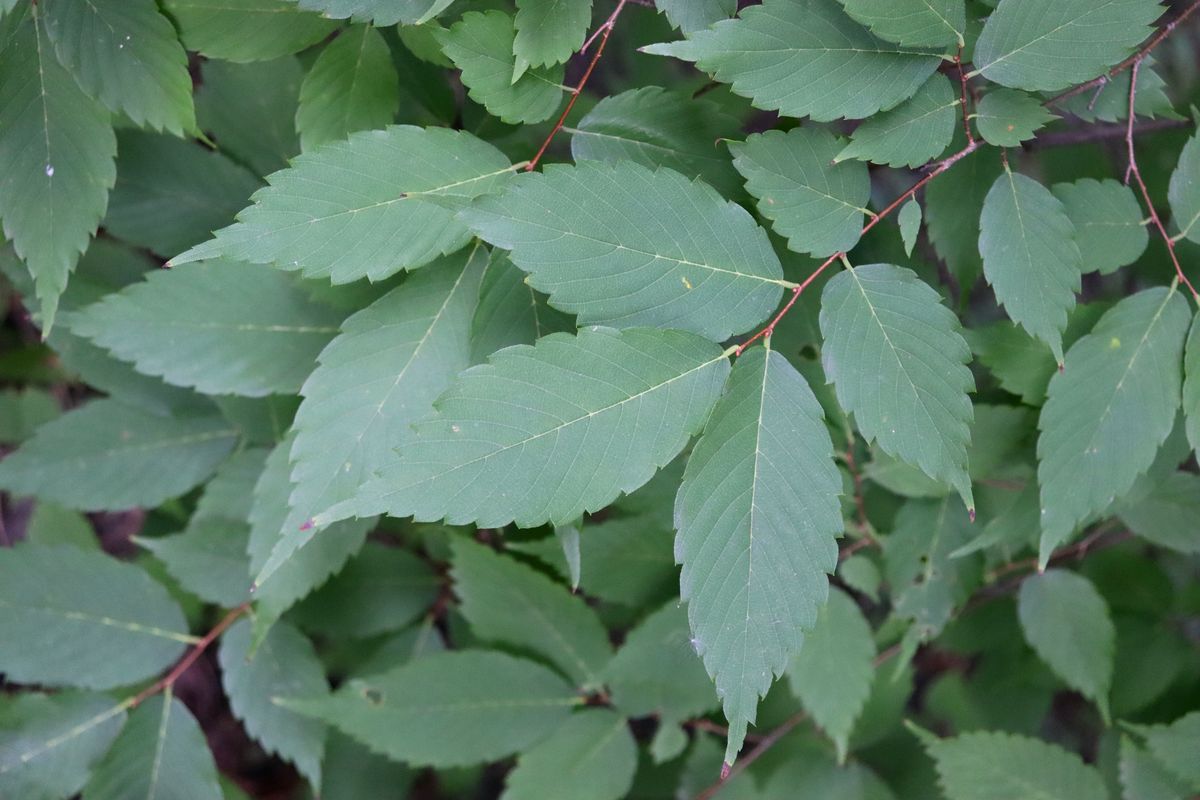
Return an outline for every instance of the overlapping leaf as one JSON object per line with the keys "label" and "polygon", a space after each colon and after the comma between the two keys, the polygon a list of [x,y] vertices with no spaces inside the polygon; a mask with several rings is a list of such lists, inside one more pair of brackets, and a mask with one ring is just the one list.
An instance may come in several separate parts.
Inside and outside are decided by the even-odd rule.
{"label": "overlapping leaf", "polygon": [[517,10],[515,18],[516,35],[513,44],[515,59],[514,78],[519,78],[528,68],[558,64],[566,61],[582,46],[591,18],[592,0],[517,0]]}
{"label": "overlapping leaf", "polygon": [[288,0],[240,0],[236,4],[224,0],[163,0],[164,8],[178,25],[182,39],[187,48],[201,53],[211,58],[237,62],[266,61],[297,52],[322,40],[336,29],[336,23],[317,14],[304,11]]}
{"label": "overlapping leaf", "polygon": [[290,55],[275,60],[248,65],[210,59],[203,64],[201,85],[196,91],[197,123],[219,141],[221,151],[236,158],[262,176],[286,167],[289,159],[300,151],[299,138],[294,127],[300,88],[304,74],[298,59]]}
{"label": "overlapping leaf", "polygon": [[966,29],[966,10],[963,0],[839,0],[849,15],[881,38],[908,46],[952,47],[963,43]]}
{"label": "overlapping leaf", "polygon": [[1181,230],[1179,235],[1200,244],[1200,136],[1192,136],[1185,145],[1180,154],[1178,163],[1171,176],[1169,187],[1169,199],[1175,224]]}
{"label": "overlapping leaf", "polygon": [[1050,189],[1061,202],[1076,231],[1076,240],[1080,250],[1083,272],[1097,271],[1107,274],[1136,261],[1146,249],[1150,237],[1144,223],[1142,208],[1132,189],[1116,180],[1081,179],[1073,183],[1054,184]]}
{"label": "overlapping leaf", "polygon": [[479,295],[470,327],[471,347],[470,363],[479,363],[498,350],[514,344],[532,344],[539,338],[552,333],[573,331],[576,326],[572,318],[549,305],[545,296],[531,288],[525,281],[525,273],[511,263],[506,253],[498,250],[491,254],[479,291]]}
{"label": "overlapping leaf", "polygon": [[1194,756],[1200,744],[1200,712],[1193,711],[1184,715],[1167,725],[1131,726],[1144,740],[1149,751],[1176,776],[1184,780],[1194,789],[1200,786],[1200,766]]}
{"label": "overlapping leaf", "polygon": [[207,602],[231,608],[248,599],[249,582],[247,548],[249,529],[246,522],[228,519],[209,518],[190,521],[186,531],[165,537],[139,537],[136,541],[156,556],[181,587]]}
{"label": "overlapping leaf", "polygon": [[546,740],[523,752],[518,758],[515,768],[508,774],[502,800],[540,800],[551,796],[565,800],[617,800],[626,796],[632,785],[638,761],[637,745],[625,719],[609,709],[591,709],[572,715]]}
{"label": "overlapping leaf", "polygon": [[373,26],[356,25],[341,34],[323,50],[311,67],[301,87],[296,122],[304,149],[308,150],[326,142],[340,139],[355,131],[383,127],[394,120],[400,102],[399,79],[383,36]]}
{"label": "overlapping leaf", "polygon": [[894,108],[874,116],[855,129],[850,142],[837,156],[837,161],[854,158],[897,167],[914,167],[927,163],[942,154],[953,139],[960,101],[948,77],[935,74],[910,98]]}
{"label": "overlapping leaf", "polygon": [[654,6],[665,15],[672,25],[686,34],[705,28],[720,20],[732,17],[737,10],[737,0],[661,0]]}
{"label": "overlapping leaf", "polygon": [[1194,451],[1200,452],[1200,316],[1197,316],[1190,329],[1185,348],[1183,395],[1183,411],[1185,416],[1187,437]]}
{"label": "overlapping leaf", "polygon": [[1034,96],[1015,90],[997,88],[988,92],[979,102],[975,117],[982,138],[990,144],[1006,147],[1014,147],[1033,137],[1036,131],[1056,117]]}
{"label": "overlapping leaf", "polygon": [[302,8],[318,12],[326,17],[334,19],[352,18],[356,20],[369,20],[379,27],[390,26],[399,23],[406,25],[418,25],[433,18],[448,6],[453,0],[289,0],[297,3]]}

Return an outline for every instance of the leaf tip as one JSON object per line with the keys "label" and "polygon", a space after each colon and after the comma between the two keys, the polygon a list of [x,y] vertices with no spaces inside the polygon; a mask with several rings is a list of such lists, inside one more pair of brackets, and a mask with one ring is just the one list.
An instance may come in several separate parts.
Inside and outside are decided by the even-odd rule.
{"label": "leaf tip", "polygon": [[731,773],[732,763],[726,762],[722,764],[720,774],[720,781],[722,782],[727,781]]}

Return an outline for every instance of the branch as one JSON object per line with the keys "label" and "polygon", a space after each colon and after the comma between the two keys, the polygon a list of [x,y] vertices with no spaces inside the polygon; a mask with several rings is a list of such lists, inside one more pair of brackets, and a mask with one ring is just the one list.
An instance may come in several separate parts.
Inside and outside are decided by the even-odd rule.
{"label": "branch", "polygon": [[[1033,149],[1046,147],[1067,146],[1112,139],[1124,139],[1127,134],[1127,126],[1123,124],[1093,125],[1080,129],[1050,132],[1042,134],[1026,145]],[[1191,124],[1189,120],[1157,119],[1135,125],[1135,134],[1146,134],[1185,127]]]}
{"label": "branch", "polygon": [[218,637],[249,609],[249,603],[243,603],[229,612],[217,625],[201,638],[162,679],[144,689],[127,702],[129,708],[134,708],[147,699],[173,686],[177,681]]}

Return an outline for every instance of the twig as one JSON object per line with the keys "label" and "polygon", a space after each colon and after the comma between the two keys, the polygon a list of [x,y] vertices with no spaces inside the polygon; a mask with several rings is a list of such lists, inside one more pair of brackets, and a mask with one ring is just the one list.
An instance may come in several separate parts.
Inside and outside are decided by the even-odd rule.
{"label": "twig", "polygon": [[134,708],[147,699],[172,686],[183,675],[211,644],[243,614],[248,610],[250,604],[244,603],[232,610],[192,647],[166,676],[140,692],[128,701],[128,708]]}
{"label": "twig", "polygon": [[[1127,134],[1127,126],[1123,124],[1091,125],[1082,129],[1046,132],[1040,135],[1026,146],[1035,149],[1046,147],[1069,146],[1110,139],[1124,139]],[[1188,120],[1166,119],[1157,119],[1151,121],[1140,123],[1135,126],[1135,134],[1146,134],[1186,127],[1192,123]]]}
{"label": "twig", "polygon": [[968,80],[963,67],[962,55],[964,46],[960,44],[954,59],[960,82],[960,97],[963,126],[968,145],[973,145],[975,141],[970,124],[968,100]]}

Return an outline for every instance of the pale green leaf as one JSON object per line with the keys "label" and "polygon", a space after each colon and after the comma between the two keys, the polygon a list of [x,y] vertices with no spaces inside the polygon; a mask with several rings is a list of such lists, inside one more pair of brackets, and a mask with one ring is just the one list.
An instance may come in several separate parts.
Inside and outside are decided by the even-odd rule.
{"label": "pale green leaf", "polygon": [[843,146],[841,141],[821,127],[799,127],[787,132],[771,131],[751,136],[743,143],[730,143],[735,168],[746,178],[746,190],[756,198],[760,213],[773,222],[775,231],[786,237],[792,250],[820,257],[851,249],[859,240],[871,191],[867,165],[856,162],[834,163]]}
{"label": "pale green leaf", "polygon": [[471,363],[479,363],[498,350],[514,344],[532,344],[538,339],[551,333],[575,331],[576,326],[573,318],[550,306],[545,295],[535,291],[524,281],[525,273],[513,265],[505,252],[498,250],[492,253],[480,286],[478,300],[471,323]]}
{"label": "pale green leaf", "polygon": [[812,628],[829,589],[826,574],[836,570],[838,537],[844,527],[837,498],[842,488],[821,407],[804,379],[781,354],[757,347],[739,357],[727,387],[689,459],[676,503],[676,555],[682,564],[680,595],[686,602],[697,649],[716,685],[730,728],[725,759],[730,764],[741,747],[747,724],[754,721],[757,703],[801,646],[803,632]]}
{"label": "pale green leaf", "polygon": [[843,407],[854,415],[859,430],[869,440],[876,440],[884,451],[921,468],[928,476],[954,486],[970,510],[974,506],[967,469],[967,448],[973,414],[968,392],[974,391],[974,380],[965,364],[971,356],[955,314],[940,303],[938,294],[909,270],[886,264],[875,264],[848,269],[831,279],[822,293],[820,325],[825,341],[821,361]]}
{"label": "pale green leaf", "polygon": [[977,106],[975,120],[982,138],[990,144],[1005,147],[1016,147],[1026,140],[1033,138],[1037,130],[1057,118],[1042,103],[1038,98],[1017,90],[998,88],[987,92]]}
{"label": "pale green leaf", "polygon": [[1169,187],[1169,200],[1175,224],[1180,230],[1180,236],[1200,244],[1200,134],[1190,138],[1181,151],[1177,165],[1171,176]]}
{"label": "pale green leaf", "polygon": [[227,0],[163,0],[163,8],[176,22],[184,44],[189,48],[211,58],[237,62],[266,61],[297,52],[321,41],[337,28],[336,23],[317,14],[304,11],[288,0],[242,0],[232,3]]}
{"label": "pale green leaf", "polygon": [[1183,385],[1183,411],[1185,416],[1187,437],[1194,451],[1200,452],[1200,315],[1198,315],[1190,328],[1186,344],[1184,364],[1185,379]]}
{"label": "pale green leaf", "polygon": [[911,52],[876,38],[849,18],[836,0],[766,0],[762,5],[745,8],[737,20],[721,21],[707,29],[695,31],[684,41],[654,45],[643,50],[654,54],[674,56],[695,64],[723,83],[729,83],[736,94],[750,98],[757,107],[796,117],[808,116],[819,122],[845,117],[859,120],[894,106],[915,93],[940,64],[940,53]]}
{"label": "pale green leaf", "polygon": [[105,689],[128,685],[154,676],[172,664],[193,640],[188,634],[183,614],[164,588],[137,567],[116,560],[100,552],[68,546],[49,547],[27,544],[0,550],[0,658],[0,668],[12,682]]}
{"label": "pale green leaf", "polygon": [[966,27],[966,10],[963,0],[839,0],[850,16],[881,38],[908,46],[952,47],[963,44]]}
{"label": "pale green leaf", "polygon": [[466,132],[437,128],[422,129],[410,126],[392,126],[386,129],[360,132],[293,159],[292,167],[270,175],[270,185],[254,194],[254,204],[240,213],[238,222],[217,232],[214,238],[171,260],[173,265],[221,256],[299,271],[306,277],[330,278],[334,283],[345,283],[365,277],[378,281],[403,269],[414,269],[464,247],[471,237],[465,226],[454,219],[454,211],[479,195],[498,190],[513,171],[507,159],[499,150]]}
{"label": "pale green leaf", "polygon": [[511,261],[527,273],[531,287],[547,293],[555,307],[578,315],[580,323],[627,327],[650,325],[690,330],[718,341],[746,330],[764,319],[777,304],[784,284],[781,267],[765,233],[744,209],[720,197],[710,186],[664,168],[653,171],[628,161],[616,164],[588,161],[575,166],[553,165],[540,174],[524,174],[499,195],[483,199],[459,214],[480,237],[510,252]]}
{"label": "pale green leaf", "polygon": [[561,547],[563,559],[567,566],[570,585],[573,592],[578,591],[582,571],[580,540],[580,532],[583,522],[581,518],[573,522],[555,526],[554,530],[555,536]]}
{"label": "pale green leaf", "polygon": [[376,29],[367,25],[356,25],[345,31],[324,48],[309,70],[301,87],[296,122],[303,149],[308,150],[326,142],[343,138],[355,131],[383,127],[394,120],[400,103],[399,78],[384,38]]}
{"label": "pale green leaf", "polygon": [[517,0],[516,5],[515,25],[516,33],[513,45],[516,69],[513,77],[518,79],[528,68],[565,63],[583,44],[591,18],[592,0]]}
{"label": "pale green leaf", "polygon": [[1081,179],[1073,183],[1054,184],[1050,189],[1062,203],[1076,230],[1076,240],[1081,254],[1083,272],[1098,271],[1102,274],[1108,274],[1136,261],[1146,249],[1150,236],[1144,223],[1142,207],[1131,188],[1115,180]]}
{"label": "pale green leaf", "polygon": [[288,160],[301,151],[294,123],[304,73],[297,57],[285,56],[275,60],[248,65],[212,60],[202,64],[201,83],[195,98],[199,125],[218,141],[221,151],[239,160],[260,175],[264,176],[288,165]]}
{"label": "pale green leaf", "polygon": [[946,76],[935,74],[910,98],[894,108],[871,117],[854,130],[850,142],[836,155],[836,162],[852,158],[895,167],[916,167],[935,159],[944,152],[953,139],[960,101],[954,87]]}
{"label": "pale green leaf", "polygon": [[500,800],[542,800],[551,796],[559,800],[618,800],[627,796],[637,767],[637,745],[624,718],[609,709],[587,709],[571,716],[546,739],[519,755],[515,767],[506,777],[506,788]]}
{"label": "pale green leaf", "polygon": [[162,537],[137,537],[136,542],[154,554],[165,566],[169,574],[179,582],[180,586],[206,602],[231,608],[248,599],[249,585],[247,546],[250,530],[245,522],[229,519],[208,518],[191,521],[183,533]]}
{"label": "pale green leaf", "polygon": [[684,727],[678,724],[661,720],[647,749],[654,764],[659,765],[672,761],[681,755],[691,742]]}
{"label": "pale green leaf", "polygon": [[298,3],[301,8],[320,12],[323,16],[334,19],[342,19],[351,18],[362,21],[371,21],[376,27],[384,27],[400,23],[405,26],[416,25],[433,18],[448,6],[454,0],[289,0]]}
{"label": "pale green leaf", "polygon": [[1144,738],[1146,746],[1153,755],[1174,774],[1188,783],[1192,790],[1200,789],[1200,763],[1195,756],[1200,750],[1200,712],[1194,711],[1177,719],[1168,725],[1138,726],[1130,726],[1134,731]]}
{"label": "pale green leaf", "polygon": [[1187,800],[1190,793],[1186,784],[1128,736],[1121,736],[1120,748],[1119,774],[1123,793],[1123,800]]}
{"label": "pale green leaf", "polygon": [[664,14],[673,27],[680,29],[685,34],[708,27],[718,21],[732,17],[736,13],[738,5],[737,0],[656,0],[655,7]]}
{"label": "pale green leaf", "polygon": [[1135,534],[1152,543],[1183,553],[1200,554],[1200,527],[1196,524],[1200,516],[1200,477],[1187,472],[1175,472],[1162,481],[1156,481],[1145,497],[1119,511],[1120,518]]}
{"label": "pale green leaf", "polygon": [[922,219],[922,210],[919,202],[914,197],[904,204],[899,213],[898,218],[901,234],[905,249],[906,255],[911,256],[913,250],[920,231]]}
{"label": "pale green leaf", "polygon": [[170,21],[160,13],[154,0],[45,0],[37,5],[39,14],[44,14],[46,30],[61,61],[79,81],[81,88],[113,111],[122,113],[136,124],[181,135],[192,132],[196,126],[187,56]]}

